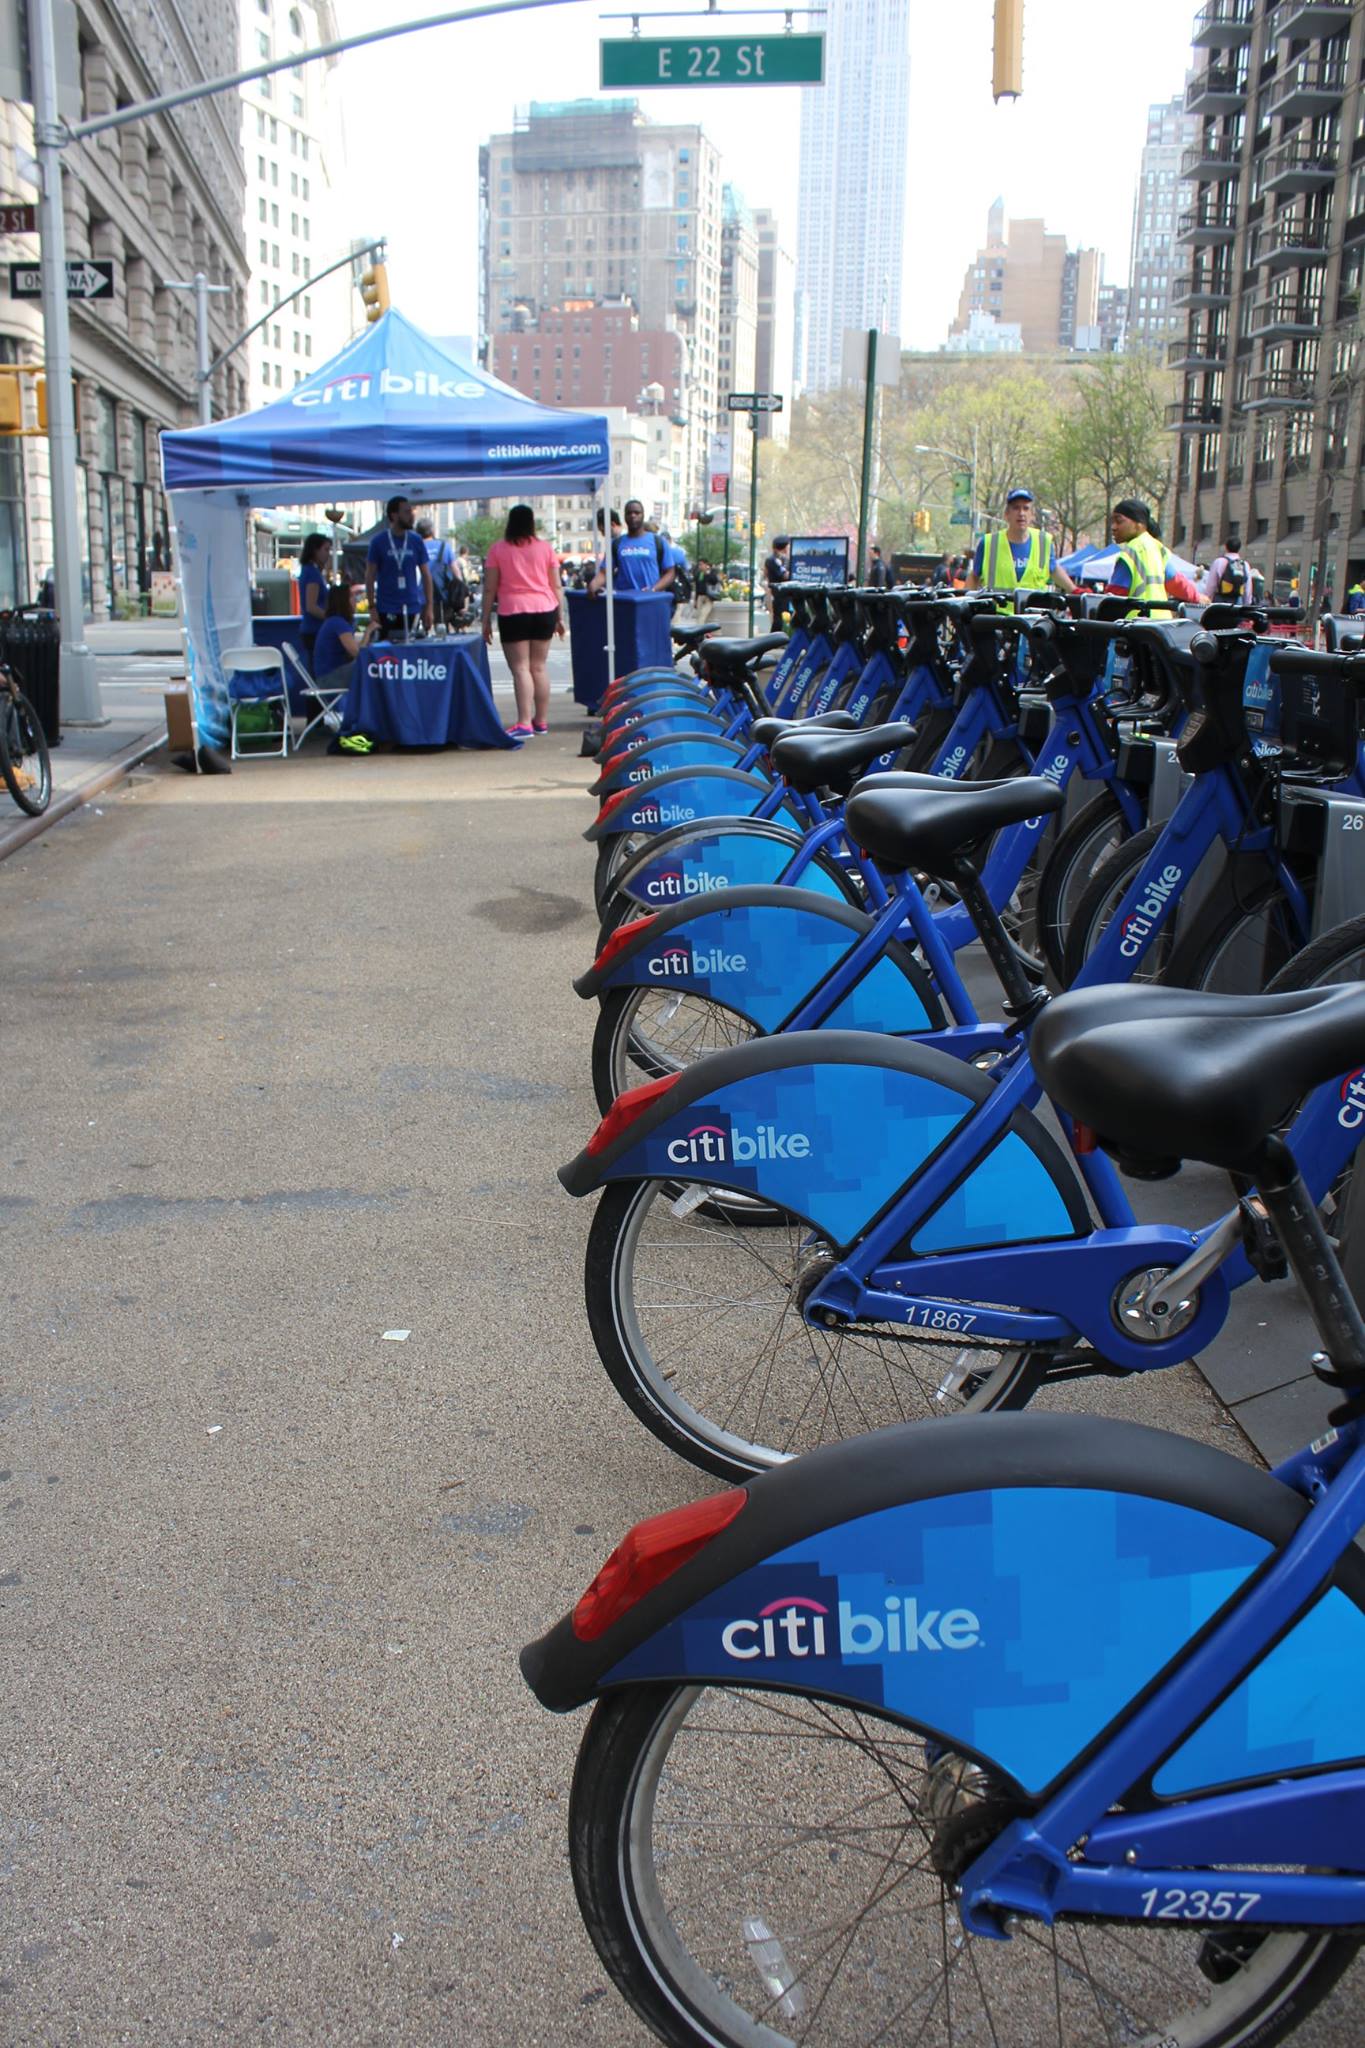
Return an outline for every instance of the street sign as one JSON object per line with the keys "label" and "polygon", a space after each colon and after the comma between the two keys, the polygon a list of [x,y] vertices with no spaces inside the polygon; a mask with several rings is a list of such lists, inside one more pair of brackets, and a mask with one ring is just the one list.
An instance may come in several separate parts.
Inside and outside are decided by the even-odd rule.
{"label": "street sign", "polygon": [[0,235],[32,234],[37,232],[37,211],[35,205],[21,202],[0,202]]}
{"label": "street sign", "polygon": [[709,477],[709,495],[713,498],[722,499],[727,495],[730,485],[730,476],[728,472],[712,471]]}
{"label": "street sign", "polygon": [[[66,297],[84,300],[107,299],[114,296],[115,265],[113,260],[78,259],[66,263]],[[13,264],[9,266],[10,297],[14,299],[39,299],[41,295],[41,270],[38,264]]]}
{"label": "street sign", "polygon": [[823,83],[824,35],[813,33],[739,37],[692,37],[604,39],[601,43],[601,88],[674,88],[690,86],[817,85]]}
{"label": "street sign", "polygon": [[745,412],[780,413],[783,409],[783,396],[779,394],[759,393],[732,393],[727,396],[727,409],[732,412]]}
{"label": "street sign", "polygon": [[713,498],[723,499],[727,494],[732,470],[732,430],[727,426],[724,430],[711,432],[709,436],[708,463],[709,485],[709,495]]}

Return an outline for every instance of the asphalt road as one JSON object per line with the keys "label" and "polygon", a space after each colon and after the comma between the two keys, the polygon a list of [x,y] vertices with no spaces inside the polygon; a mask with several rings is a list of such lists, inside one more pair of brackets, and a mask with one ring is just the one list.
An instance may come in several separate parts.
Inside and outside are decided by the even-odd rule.
{"label": "asphalt road", "polygon": [[[515,1650],[573,1601],[626,1524],[711,1489],[640,1430],[611,1393],[585,1330],[579,1271],[588,1216],[552,1178],[596,1121],[586,1072],[591,1019],[568,986],[593,944],[580,720],[557,701],[552,736],[517,755],[265,761],[221,780],[162,773],[50,832],[0,868],[5,971],[7,1361],[0,1393],[0,1607],[6,1647],[4,1820],[0,1872],[0,2038],[17,2043],[92,2043],[625,2044],[644,2038],[603,1977],[578,1922],[563,1849],[566,1791],[582,1720],[546,1717],[520,1683]],[[1092,1391],[1091,1404],[1238,1447],[1242,1440],[1191,1369]],[[1347,1993],[1298,2035],[1307,2048],[1360,2041]]]}

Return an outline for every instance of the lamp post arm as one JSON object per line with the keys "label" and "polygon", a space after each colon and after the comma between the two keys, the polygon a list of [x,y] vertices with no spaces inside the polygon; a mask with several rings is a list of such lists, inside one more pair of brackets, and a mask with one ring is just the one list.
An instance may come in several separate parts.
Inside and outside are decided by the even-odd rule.
{"label": "lamp post arm", "polygon": [[320,271],[315,273],[292,292],[278,299],[255,321],[232,341],[208,366],[205,376],[209,378],[261,327],[269,321],[274,313],[312,289],[318,282],[361,257],[371,255],[387,246],[382,239],[352,251]]}
{"label": "lamp post arm", "polygon": [[62,146],[198,100],[234,90],[253,81],[358,47],[441,26],[549,6],[574,4],[574,0],[479,0],[479,4],[366,31],[272,60],[71,125],[63,125]]}

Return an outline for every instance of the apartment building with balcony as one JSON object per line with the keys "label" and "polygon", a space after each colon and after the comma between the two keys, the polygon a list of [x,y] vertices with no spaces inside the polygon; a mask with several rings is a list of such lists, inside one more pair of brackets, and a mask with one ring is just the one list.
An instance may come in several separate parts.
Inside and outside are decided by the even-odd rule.
{"label": "apartment building with balcony", "polygon": [[1236,539],[1282,595],[1295,578],[1306,603],[1320,590],[1336,605],[1365,560],[1365,495],[1362,491],[1362,402],[1361,295],[1365,264],[1365,0],[1206,0],[1193,21],[1196,64],[1185,98],[1199,131],[1181,160],[1191,199],[1178,230],[1185,257],[1171,295],[1184,331],[1167,345],[1167,362],[1181,377],[1181,394],[1167,415],[1179,442],[1168,538],[1183,553],[1209,558],[1227,536]]}

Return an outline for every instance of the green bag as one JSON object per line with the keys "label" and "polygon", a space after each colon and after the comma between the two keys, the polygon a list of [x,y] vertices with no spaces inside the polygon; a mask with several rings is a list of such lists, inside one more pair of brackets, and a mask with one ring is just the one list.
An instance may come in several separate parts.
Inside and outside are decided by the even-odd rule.
{"label": "green bag", "polygon": [[237,715],[237,730],[239,738],[253,736],[278,738],[280,733],[278,707],[265,702],[244,702],[239,705]]}

